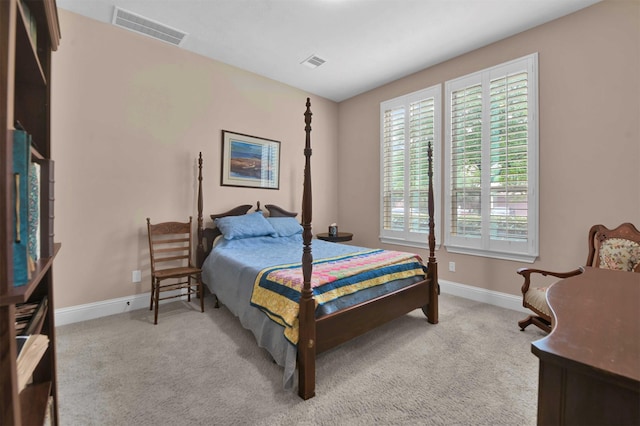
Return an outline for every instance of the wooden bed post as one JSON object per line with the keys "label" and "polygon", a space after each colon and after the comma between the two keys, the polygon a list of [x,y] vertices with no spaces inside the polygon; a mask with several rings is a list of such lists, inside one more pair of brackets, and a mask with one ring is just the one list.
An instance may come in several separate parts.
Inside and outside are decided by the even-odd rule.
{"label": "wooden bed post", "polygon": [[201,268],[204,261],[205,254],[205,250],[203,244],[203,206],[202,183],[202,154],[200,151],[198,161],[198,186],[197,209],[198,209],[197,216],[197,238],[196,263],[197,267]]}
{"label": "wooden bed post", "polygon": [[305,117],[305,129],[306,137],[304,153],[305,157],[305,163],[302,206],[303,248],[302,260],[303,286],[301,294],[299,312],[299,337],[297,350],[298,366],[298,392],[300,397],[306,400],[315,395],[315,366],[316,344],[315,303],[311,286],[312,266],[313,259],[311,251],[312,228],[311,230],[312,212],[311,167],[310,157],[312,153],[310,136],[311,128],[311,121],[310,98],[307,97]]}
{"label": "wooden bed post", "polygon": [[429,188],[428,201],[429,223],[429,235],[428,239],[429,247],[428,272],[431,279],[431,284],[429,288],[430,295],[426,313],[429,324],[438,324],[438,298],[439,290],[437,264],[435,253],[435,226],[434,222],[433,167],[433,156],[432,141],[428,140],[428,166]]}

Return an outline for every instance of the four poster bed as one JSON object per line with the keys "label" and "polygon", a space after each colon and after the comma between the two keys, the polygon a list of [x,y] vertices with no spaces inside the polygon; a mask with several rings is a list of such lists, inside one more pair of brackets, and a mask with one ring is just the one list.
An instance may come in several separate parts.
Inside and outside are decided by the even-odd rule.
{"label": "four poster bed", "polygon": [[438,284],[433,215],[432,157],[429,145],[429,257],[426,265],[414,254],[332,243],[314,239],[312,257],[312,206],[310,158],[311,154],[311,121],[310,100],[307,98],[305,117],[305,164],[302,205],[302,225],[294,218],[297,214],[273,205],[265,205],[268,215],[263,214],[258,201],[256,212],[249,212],[253,205],[242,205],[223,213],[210,215],[214,222],[214,228],[203,228],[202,154],[199,158],[198,193],[198,240],[197,263],[203,270],[203,282],[220,301],[239,318],[243,326],[252,331],[259,345],[268,350],[275,362],[284,367],[284,388],[294,387],[296,367],[298,371],[298,393],[304,400],[315,396],[315,356],[420,307],[431,324],[438,323]]}

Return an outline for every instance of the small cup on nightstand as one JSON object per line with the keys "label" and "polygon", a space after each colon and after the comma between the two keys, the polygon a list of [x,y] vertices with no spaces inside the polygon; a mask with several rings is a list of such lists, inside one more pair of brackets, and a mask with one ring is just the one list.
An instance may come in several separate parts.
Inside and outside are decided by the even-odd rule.
{"label": "small cup on nightstand", "polygon": [[328,233],[330,237],[336,237],[338,234],[338,228],[336,224],[333,224],[328,227]]}

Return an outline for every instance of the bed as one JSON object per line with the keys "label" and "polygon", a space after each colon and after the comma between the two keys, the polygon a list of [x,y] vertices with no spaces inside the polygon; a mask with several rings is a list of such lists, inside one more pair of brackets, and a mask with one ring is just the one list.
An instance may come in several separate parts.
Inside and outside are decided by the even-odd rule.
{"label": "bed", "polygon": [[316,355],[416,309],[422,309],[430,324],[438,323],[438,284],[433,215],[434,208],[432,180],[432,151],[429,145],[428,167],[429,183],[429,256],[426,263],[416,254],[332,243],[313,238],[311,223],[312,216],[311,171],[311,104],[307,97],[305,116],[305,163],[301,223],[296,218],[297,214],[275,205],[265,204],[265,213],[258,202],[256,208],[248,203],[225,212],[210,215],[214,226],[205,228],[203,224],[202,155],[198,158],[198,236],[197,263],[203,270],[202,279],[215,298],[225,305],[256,338],[258,345],[266,349],[276,363],[284,368],[283,383],[285,388],[294,388],[297,379],[298,394],[303,400],[315,396],[316,368]]}

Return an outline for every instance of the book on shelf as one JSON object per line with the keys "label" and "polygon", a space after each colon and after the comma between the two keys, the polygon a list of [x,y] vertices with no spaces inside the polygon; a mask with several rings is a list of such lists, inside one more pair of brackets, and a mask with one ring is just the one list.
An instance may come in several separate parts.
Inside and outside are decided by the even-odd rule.
{"label": "book on shelf", "polygon": [[48,299],[45,295],[39,302],[29,302],[21,304],[17,304],[15,308],[15,327],[16,335],[21,334],[27,335],[39,333],[42,327],[43,321],[48,308]]}
{"label": "book on shelf", "polygon": [[16,342],[18,349],[16,361],[16,366],[18,382],[18,392],[22,391],[29,382],[34,371],[49,346],[49,337],[43,334],[32,334],[27,336],[16,336]]}
{"label": "book on shelf", "polygon": [[15,331],[16,335],[23,334],[27,334],[25,331],[30,324],[34,314],[38,308],[39,303],[24,303],[15,305]]}
{"label": "book on shelf", "polygon": [[41,171],[41,193],[40,202],[41,206],[40,215],[41,240],[40,244],[42,257],[48,257],[53,256],[54,252],[54,165],[54,161],[50,159],[45,159],[39,162]]}
{"label": "book on shelf", "polygon": [[15,130],[13,134],[13,197],[11,206],[13,211],[12,232],[14,286],[21,286],[26,284],[30,278],[30,273],[33,269],[32,263],[28,250],[28,214],[29,170],[31,155],[31,137],[25,130]]}
{"label": "book on shelf", "polygon": [[41,211],[40,201],[41,189],[41,168],[39,164],[31,161],[31,147],[33,142],[31,137],[18,122],[13,135],[13,190],[12,207],[13,215],[12,230],[14,234],[12,239],[13,257],[14,286],[22,286],[30,280],[41,251],[40,245],[41,237],[40,223]]}

